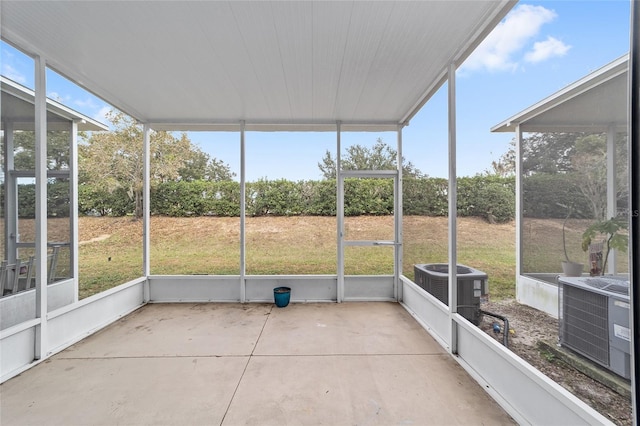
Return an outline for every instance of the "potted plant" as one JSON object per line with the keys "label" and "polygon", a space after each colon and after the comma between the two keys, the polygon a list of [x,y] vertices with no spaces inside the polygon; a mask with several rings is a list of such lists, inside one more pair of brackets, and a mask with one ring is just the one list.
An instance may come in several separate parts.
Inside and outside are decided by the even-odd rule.
{"label": "potted plant", "polygon": [[563,273],[567,276],[574,277],[582,275],[584,265],[581,263],[574,262],[570,260],[567,252],[566,243],[566,231],[565,233],[566,224],[572,213],[574,209],[570,206],[565,206],[568,212],[563,222],[562,229],[562,237],[564,253],[565,257],[565,261],[562,261],[562,265]]}
{"label": "potted plant", "polygon": [[583,234],[582,247],[583,251],[587,252],[594,239],[599,236],[603,237],[603,247],[605,251],[603,263],[601,269],[596,265],[591,266],[592,274],[597,275],[604,275],[607,265],[608,257],[611,250],[616,249],[626,253],[628,246],[628,235],[625,231],[629,228],[626,220],[611,217],[610,219],[597,221],[587,228]]}

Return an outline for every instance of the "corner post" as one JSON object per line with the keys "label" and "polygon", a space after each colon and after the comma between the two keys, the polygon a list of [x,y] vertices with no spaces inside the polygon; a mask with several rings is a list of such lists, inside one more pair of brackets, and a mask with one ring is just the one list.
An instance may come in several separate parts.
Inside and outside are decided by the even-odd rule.
{"label": "corner post", "polygon": [[48,311],[47,300],[48,269],[47,264],[48,251],[47,246],[47,124],[46,97],[46,60],[40,56],[35,56],[35,178],[36,182],[35,217],[36,230],[35,235],[36,279],[36,318],[40,318],[40,324],[36,326],[35,349],[35,359],[42,359],[46,357],[48,345],[47,338],[47,315]]}
{"label": "corner post", "polygon": [[337,292],[336,299],[338,303],[343,302],[344,298],[344,217],[344,188],[343,179],[341,175],[341,121],[336,121],[336,172],[337,218],[337,265],[338,269],[337,280]]}
{"label": "corner post", "polygon": [[150,192],[151,168],[150,161],[151,156],[150,147],[150,127],[148,123],[144,123],[143,128],[143,276],[145,277],[144,290],[144,294],[143,298],[145,303],[150,301],[150,285],[149,281],[150,273]]}
{"label": "corner post", "polygon": [[456,135],[456,67],[454,63],[450,63],[448,73],[448,140],[449,162],[448,205],[448,236],[449,241],[448,248],[449,270],[448,295],[449,305],[450,339],[450,351],[453,355],[457,353],[457,323],[455,319],[458,304],[457,297],[457,190],[456,147],[457,142]]}
{"label": "corner post", "polygon": [[240,124],[240,303],[247,303],[246,292],[246,228],[246,175],[245,152],[245,121],[241,121]]}
{"label": "corner post", "polygon": [[394,208],[395,224],[394,264],[394,296],[397,301],[402,301],[403,296],[402,289],[402,283],[400,279],[403,269],[403,189],[403,168],[402,133],[403,125],[399,124],[397,128],[397,176],[395,180],[394,197],[395,203]]}
{"label": "corner post", "polygon": [[78,142],[77,138],[78,130],[78,122],[72,121],[70,128],[70,166],[71,170],[69,186],[70,186],[70,216],[71,224],[70,247],[71,264],[74,287],[74,302],[79,301],[79,236],[78,181]]}
{"label": "corner post", "polygon": [[523,207],[523,184],[522,171],[523,161],[522,157],[523,151],[522,147],[523,137],[523,133],[519,123],[517,123],[515,131],[516,140],[515,145],[515,185],[516,189],[515,208],[516,230],[515,238],[516,238],[515,244],[516,254],[515,252],[516,264],[515,272],[516,286],[516,298],[517,296],[518,282],[523,272],[522,269],[522,257],[523,249],[522,251]]}
{"label": "corner post", "polygon": [[638,411],[640,407],[640,392],[638,388],[638,377],[640,373],[640,341],[638,333],[640,329],[640,289],[638,277],[640,273],[640,219],[640,1],[631,1],[630,43],[628,97],[628,115],[629,167],[630,193],[630,242],[629,249],[630,293],[631,307],[630,311],[631,339],[631,372],[633,421],[635,425],[639,425]]}
{"label": "corner post", "polygon": [[[616,143],[616,130],[615,126],[612,122],[608,127],[607,132],[607,149],[606,156],[607,178],[607,186],[606,199],[607,203],[606,212],[606,219],[614,218],[617,217],[617,197],[616,166],[617,162]],[[610,251],[607,261],[607,273],[612,274],[616,274],[617,270],[617,250],[614,249]]]}

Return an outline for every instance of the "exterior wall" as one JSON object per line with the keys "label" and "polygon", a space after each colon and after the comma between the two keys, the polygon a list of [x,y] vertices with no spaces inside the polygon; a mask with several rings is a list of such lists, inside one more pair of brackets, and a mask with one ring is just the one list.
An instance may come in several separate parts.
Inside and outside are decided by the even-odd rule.
{"label": "exterior wall", "polygon": [[426,330],[444,347],[449,351],[450,345],[450,324],[449,320],[448,307],[433,296],[405,277],[403,276],[401,280],[403,288],[403,305]]}
{"label": "exterior wall", "polygon": [[523,276],[521,275],[517,277],[516,292],[516,298],[519,303],[532,307],[548,314],[555,318],[558,318],[558,288],[557,284],[548,281],[556,281],[556,274],[549,274],[544,278],[547,280],[537,279],[532,276]]}
{"label": "exterior wall", "polygon": [[345,276],[344,282],[345,288],[344,301],[395,301],[394,290],[393,284],[394,280],[393,276]]}
{"label": "exterior wall", "polygon": [[206,302],[210,301],[225,302],[240,302],[240,275],[233,275],[229,276],[149,276],[149,302]]}
{"label": "exterior wall", "polygon": [[312,302],[335,301],[337,293],[337,280],[336,276],[329,275],[325,276],[308,276],[246,276],[246,293],[247,301],[252,302],[259,302],[274,303],[274,297],[273,289],[282,286],[291,288],[291,302]]}
{"label": "exterior wall", "polygon": [[[28,320],[0,331],[0,383],[5,381],[36,365],[42,361],[135,310],[144,305],[144,288],[146,280],[141,278],[74,303],[54,311],[50,311],[46,319],[46,327],[42,327],[42,322],[40,318]],[[44,355],[40,360],[36,360],[36,341],[38,328],[44,331]]]}
{"label": "exterior wall", "polygon": [[[241,283],[241,276],[150,276],[149,281],[149,302],[239,302],[241,295],[240,287]],[[282,286],[291,288],[291,302],[333,302],[337,300],[337,277],[333,275],[276,275],[272,276],[245,276],[246,302],[269,303],[274,303],[273,288]],[[392,276],[345,276],[345,301],[395,301],[394,294],[394,281]]]}
{"label": "exterior wall", "polygon": [[47,326],[47,337],[48,355],[58,352],[92,334],[144,305],[144,289],[145,279],[141,278],[82,300],[76,304],[65,307],[50,313]]}
{"label": "exterior wall", "polygon": [[0,383],[3,382],[25,370],[31,365],[35,357],[35,349],[36,327],[40,322],[39,320],[31,320],[18,326],[7,329],[0,332]]}
{"label": "exterior wall", "polygon": [[[36,308],[35,297],[35,288],[29,290],[4,297],[0,299],[0,331],[9,328],[29,320],[35,319]],[[47,298],[47,305],[50,312],[71,304],[74,302],[75,287],[74,280],[61,281],[48,285]]]}

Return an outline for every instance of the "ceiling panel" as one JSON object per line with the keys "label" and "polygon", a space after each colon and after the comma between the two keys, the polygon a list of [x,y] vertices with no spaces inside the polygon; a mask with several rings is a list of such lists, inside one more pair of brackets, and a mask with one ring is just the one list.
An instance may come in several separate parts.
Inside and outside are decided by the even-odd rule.
{"label": "ceiling panel", "polygon": [[19,1],[3,0],[2,5],[2,38],[31,54],[41,54],[51,67],[141,121],[165,124],[165,128],[206,128],[215,124],[237,125],[242,119],[257,129],[261,123],[270,129],[317,129],[337,121],[377,125],[398,124],[411,117],[441,83],[450,62],[460,63],[514,4],[509,1],[166,1],[123,2]]}

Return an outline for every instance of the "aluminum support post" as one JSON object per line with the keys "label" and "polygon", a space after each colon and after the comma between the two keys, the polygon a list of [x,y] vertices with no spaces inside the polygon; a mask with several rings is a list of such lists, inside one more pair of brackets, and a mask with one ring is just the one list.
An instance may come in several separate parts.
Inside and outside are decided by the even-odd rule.
{"label": "aluminum support post", "polygon": [[639,338],[640,322],[640,286],[639,282],[640,270],[640,1],[636,0],[631,2],[629,77],[628,87],[629,93],[629,105],[628,130],[629,152],[630,202],[630,236],[629,255],[631,314],[630,322],[631,328],[631,371],[633,419],[635,425],[640,424],[638,412],[640,408],[640,391],[638,387],[638,380],[640,373],[640,342]]}
{"label": "aluminum support post", "polygon": [[78,197],[78,146],[77,142],[78,122],[72,121],[70,128],[70,179],[69,183],[70,193],[70,219],[71,223],[70,242],[70,258],[73,282],[74,284],[74,302],[79,301],[79,220]]}
{"label": "aluminum support post", "polygon": [[245,121],[241,121],[240,124],[240,303],[246,303],[246,246],[246,231],[245,227],[246,223],[246,179],[245,148]]}
{"label": "aluminum support post", "polygon": [[144,286],[144,302],[150,301],[150,290],[149,286],[150,266],[150,191],[151,169],[150,160],[151,156],[150,149],[150,127],[148,123],[144,123],[143,128],[143,275],[146,280]]}
{"label": "aluminum support post", "polygon": [[455,64],[450,63],[448,73],[448,140],[449,162],[448,205],[448,232],[449,242],[448,246],[449,272],[448,292],[450,323],[450,350],[452,354],[457,354],[457,324],[454,319],[457,309],[458,302],[457,299],[457,181],[456,158],[456,98],[455,76],[456,68]]}
{"label": "aluminum support post", "polygon": [[[17,255],[17,249],[16,244],[19,240],[17,224],[18,212],[17,189],[16,180],[13,174],[14,166],[14,122],[8,121],[3,123],[4,135],[4,149],[5,147],[4,164],[5,192],[4,207],[5,215],[4,219],[5,223],[5,237],[4,242],[6,259],[8,264],[15,264]],[[8,282],[12,282],[13,276],[7,276]]]}
{"label": "aluminum support post", "polygon": [[[616,129],[613,123],[608,126],[607,137],[607,145],[606,162],[607,172],[606,176],[607,182],[606,202],[607,201],[606,219],[617,217],[617,197],[616,166],[617,162],[616,143]],[[612,274],[616,274],[617,264],[617,249],[612,249],[609,254],[607,261],[607,273]]]}
{"label": "aluminum support post", "polygon": [[515,204],[516,226],[516,239],[515,243],[516,255],[516,296],[519,277],[523,274],[522,267],[522,257],[523,249],[522,251],[523,207],[523,193],[522,156],[523,150],[522,151],[523,134],[519,124],[517,124],[515,133],[516,137],[515,152],[515,175],[516,195]]}
{"label": "aluminum support post", "polygon": [[36,195],[35,204],[35,220],[36,224],[35,241],[36,283],[36,318],[40,318],[40,324],[36,326],[35,349],[35,359],[44,359],[47,355],[47,284],[48,280],[47,253],[47,126],[46,99],[46,63],[43,57],[35,56],[35,188]]}
{"label": "aluminum support post", "polygon": [[343,180],[341,174],[341,123],[339,120],[336,124],[336,146],[337,150],[336,161],[336,178],[337,212],[337,264],[338,268],[337,281],[337,293],[336,298],[338,303],[341,303],[344,299],[344,189]]}
{"label": "aluminum support post", "polygon": [[400,277],[402,275],[403,267],[403,194],[403,166],[402,133],[403,125],[398,125],[397,132],[397,171],[398,175],[395,180],[394,197],[395,236],[394,257],[394,296],[397,302],[402,300],[402,287]]}

